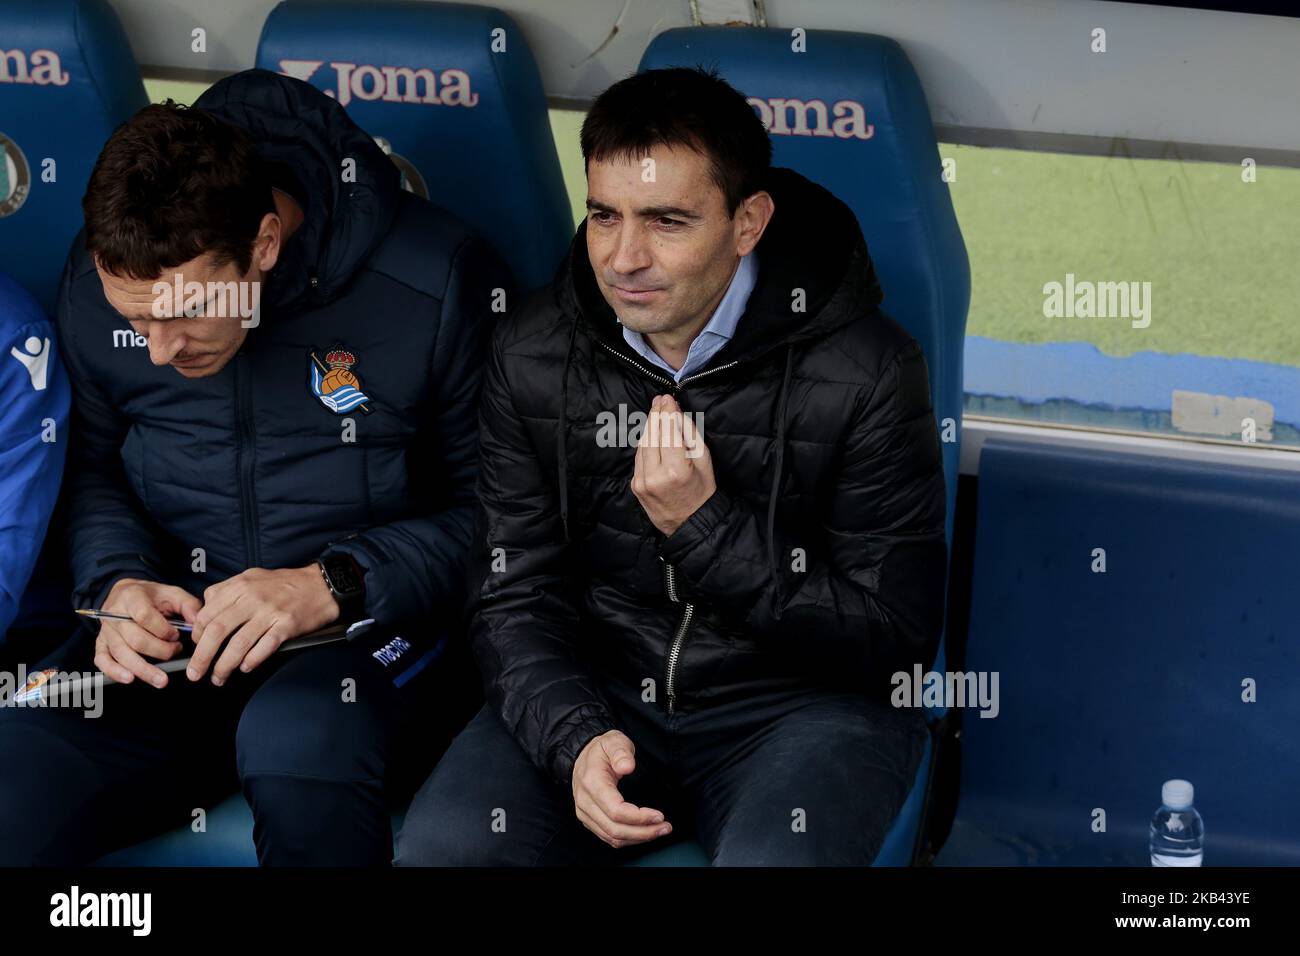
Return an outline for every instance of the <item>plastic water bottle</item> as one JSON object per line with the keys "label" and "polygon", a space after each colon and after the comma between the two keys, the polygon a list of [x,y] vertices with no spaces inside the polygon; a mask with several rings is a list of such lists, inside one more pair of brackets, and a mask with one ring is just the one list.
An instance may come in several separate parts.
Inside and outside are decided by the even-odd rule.
{"label": "plastic water bottle", "polygon": [[1193,805],[1194,789],[1192,784],[1186,780],[1174,779],[1165,782],[1162,787],[1162,804],[1151,821],[1149,847],[1152,866],[1167,867],[1198,867],[1202,865],[1204,838],[1203,821]]}

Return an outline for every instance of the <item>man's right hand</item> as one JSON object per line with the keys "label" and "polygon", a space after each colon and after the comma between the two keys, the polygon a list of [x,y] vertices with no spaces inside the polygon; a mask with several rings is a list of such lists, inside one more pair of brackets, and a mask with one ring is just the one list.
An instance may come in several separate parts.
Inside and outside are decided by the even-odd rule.
{"label": "man's right hand", "polygon": [[590,740],[575,761],[572,784],[576,816],[588,829],[604,842],[615,848],[647,842],[671,832],[672,826],[666,822],[662,812],[649,808],[638,807],[622,798],[617,785],[619,780],[635,769],[634,745],[626,735],[615,729]]}
{"label": "man's right hand", "polygon": [[131,621],[102,620],[96,641],[94,663],[105,674],[119,683],[131,683],[137,676],[158,688],[166,686],[169,675],[145,659],[168,660],[183,652],[179,631],[167,622],[167,618],[179,616],[192,623],[203,605],[199,599],[180,588],[143,580],[124,578],[115,583],[105,600],[102,610],[131,616]]}

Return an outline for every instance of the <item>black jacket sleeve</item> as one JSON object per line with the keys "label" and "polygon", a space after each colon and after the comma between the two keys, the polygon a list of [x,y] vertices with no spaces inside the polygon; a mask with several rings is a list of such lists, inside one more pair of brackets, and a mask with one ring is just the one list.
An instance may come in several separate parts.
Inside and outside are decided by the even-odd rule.
{"label": "black jacket sleeve", "polygon": [[930,401],[926,365],[920,347],[913,342],[887,359],[874,385],[860,391],[835,482],[826,492],[826,519],[820,528],[769,526],[767,513],[725,492],[726,475],[716,475],[719,490],[659,546],[662,558],[676,567],[686,598],[717,607],[757,639],[783,643],[792,655],[815,660],[820,671],[847,669],[873,685],[895,671],[933,658],[943,625],[947,554],[944,530],[946,503],[942,457]]}
{"label": "black jacket sleeve", "polygon": [[475,538],[472,550],[472,647],[484,677],[488,701],[536,766],[562,786],[570,783],[575,759],[589,740],[617,727],[590,674],[574,647],[581,619],[565,591],[566,545],[559,512],[556,476],[544,474],[513,402],[503,365],[501,337],[497,338],[489,360],[480,419],[481,460]]}
{"label": "black jacket sleeve", "polygon": [[477,413],[484,361],[496,314],[492,311],[493,300],[509,302],[513,289],[507,268],[488,244],[478,238],[466,240],[454,256],[440,314],[440,324],[429,371],[430,396],[424,429],[407,455],[412,487],[418,488],[426,508],[422,514],[369,529],[332,544],[326,551],[352,555],[365,570],[366,614],[384,624],[463,612],[465,593],[465,560],[470,541],[477,462]]}

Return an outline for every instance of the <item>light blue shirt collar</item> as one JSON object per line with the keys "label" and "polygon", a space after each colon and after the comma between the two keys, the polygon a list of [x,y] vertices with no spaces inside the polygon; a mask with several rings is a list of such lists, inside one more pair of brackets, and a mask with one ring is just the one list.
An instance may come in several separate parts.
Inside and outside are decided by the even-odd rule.
{"label": "light blue shirt collar", "polygon": [[624,339],[635,351],[653,365],[665,371],[677,382],[703,369],[711,358],[732,338],[757,279],[758,265],[756,253],[752,252],[741,258],[725,294],[709,321],[692,342],[685,361],[679,370],[672,369],[653,349],[640,333],[622,327]]}

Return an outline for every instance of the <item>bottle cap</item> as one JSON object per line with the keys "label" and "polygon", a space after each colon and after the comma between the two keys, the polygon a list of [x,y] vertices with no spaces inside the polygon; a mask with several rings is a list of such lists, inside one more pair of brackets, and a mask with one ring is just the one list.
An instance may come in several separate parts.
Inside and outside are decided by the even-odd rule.
{"label": "bottle cap", "polygon": [[1181,810],[1193,806],[1194,786],[1188,781],[1180,779],[1173,779],[1165,782],[1162,787],[1162,804],[1172,810]]}

